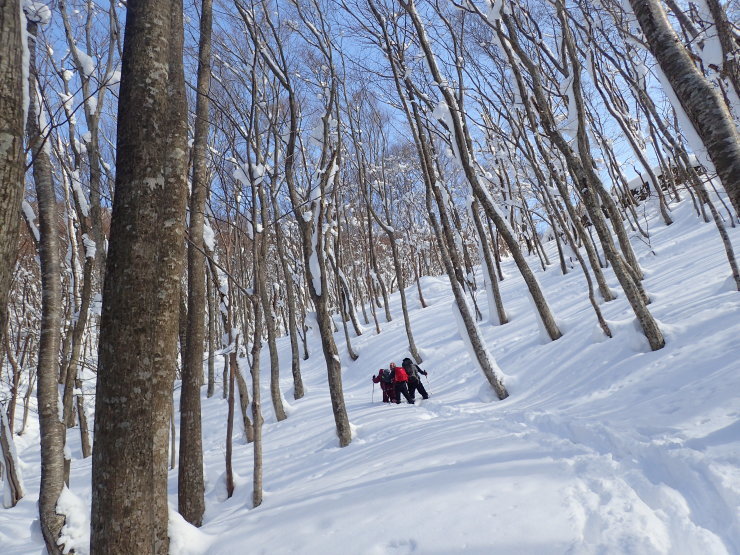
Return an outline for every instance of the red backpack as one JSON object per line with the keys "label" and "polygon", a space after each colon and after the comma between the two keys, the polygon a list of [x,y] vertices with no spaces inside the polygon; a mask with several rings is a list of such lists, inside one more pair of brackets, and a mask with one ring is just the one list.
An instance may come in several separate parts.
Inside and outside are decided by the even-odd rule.
{"label": "red backpack", "polygon": [[408,381],[408,376],[404,368],[402,367],[396,367],[395,370],[394,382],[403,382]]}

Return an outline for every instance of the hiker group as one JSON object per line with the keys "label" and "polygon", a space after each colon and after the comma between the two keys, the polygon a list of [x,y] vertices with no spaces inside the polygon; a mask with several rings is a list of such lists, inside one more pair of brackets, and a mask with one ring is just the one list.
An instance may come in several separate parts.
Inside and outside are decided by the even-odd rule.
{"label": "hiker group", "polygon": [[389,369],[380,369],[378,375],[372,377],[373,383],[380,383],[383,395],[383,403],[400,403],[400,398],[402,394],[409,404],[414,404],[416,391],[420,393],[423,399],[428,399],[429,395],[421,382],[420,374],[427,376],[427,372],[423,370],[409,358],[404,358],[400,367],[391,361]]}

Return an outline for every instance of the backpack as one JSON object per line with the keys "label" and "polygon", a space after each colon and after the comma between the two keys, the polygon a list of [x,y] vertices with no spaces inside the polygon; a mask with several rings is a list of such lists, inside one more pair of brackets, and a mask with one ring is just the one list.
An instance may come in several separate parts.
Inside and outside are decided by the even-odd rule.
{"label": "backpack", "polygon": [[397,382],[407,381],[408,379],[408,375],[405,370],[401,367],[396,367],[395,380]]}
{"label": "backpack", "polygon": [[384,369],[382,370],[381,381],[383,383],[392,383],[392,374],[390,370],[391,369]]}
{"label": "backpack", "polygon": [[418,374],[418,366],[406,357],[403,361],[403,367],[407,374],[409,379],[419,379]]}

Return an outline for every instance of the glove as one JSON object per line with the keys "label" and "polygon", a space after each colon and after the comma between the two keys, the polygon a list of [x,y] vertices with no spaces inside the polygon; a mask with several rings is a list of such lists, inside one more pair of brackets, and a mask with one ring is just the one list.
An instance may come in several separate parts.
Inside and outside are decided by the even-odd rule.
{"label": "glove", "polygon": [[428,375],[427,371],[421,370],[420,372],[424,375],[426,376]]}

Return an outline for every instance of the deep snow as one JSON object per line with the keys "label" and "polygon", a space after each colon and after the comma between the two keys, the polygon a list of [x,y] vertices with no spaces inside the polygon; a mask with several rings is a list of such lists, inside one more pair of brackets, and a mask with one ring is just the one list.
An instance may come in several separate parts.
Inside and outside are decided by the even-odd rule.
{"label": "deep snow", "polygon": [[[430,399],[415,405],[384,405],[370,378],[379,368],[408,355],[398,294],[393,297],[393,322],[383,322],[380,336],[367,324],[363,335],[351,339],[360,359],[350,362],[341,332],[336,336],[342,358],[345,399],[355,434],[350,447],[338,448],[321,351],[314,340],[312,357],[301,365],[307,393],[303,400],[293,401],[288,339],[281,339],[282,386],[289,418],[275,423],[269,396],[269,372],[263,355],[264,463],[264,503],[251,509],[251,447],[238,437],[235,446],[236,489],[234,497],[225,500],[224,465],[226,402],[219,397],[203,399],[207,511],[203,528],[195,530],[173,511],[171,516],[172,554],[292,553],[321,554],[479,553],[514,554],[713,554],[740,553],[740,294],[733,289],[729,268],[715,226],[700,221],[687,201],[674,209],[675,224],[667,228],[655,217],[650,219],[651,246],[633,236],[633,243],[646,274],[645,287],[668,344],[660,351],[651,353],[623,296],[601,306],[615,336],[612,340],[602,336],[585,294],[585,283],[579,268],[562,277],[552,243],[548,246],[553,264],[543,273],[536,259],[530,259],[565,336],[554,342],[543,339],[513,261],[505,260],[502,293],[511,322],[503,326],[480,323],[489,348],[503,372],[511,397],[498,402],[459,338],[446,277],[425,277],[422,284],[429,307],[421,310],[414,285],[408,288],[413,331],[429,374]],[[6,555],[40,553],[44,547],[35,521],[39,463],[37,423],[33,419],[29,431],[16,440],[28,494],[14,510],[0,510],[0,551]],[[70,430],[73,461],[71,495],[64,494],[66,507],[89,506],[90,460],[80,460],[78,430]],[[84,545],[88,515],[79,513],[68,535]],[[177,470],[170,471],[170,502],[176,508]],[[740,229],[730,229],[736,251],[740,251]],[[486,313],[485,291],[480,281],[479,306]],[[609,270],[610,287],[622,293]]]}

